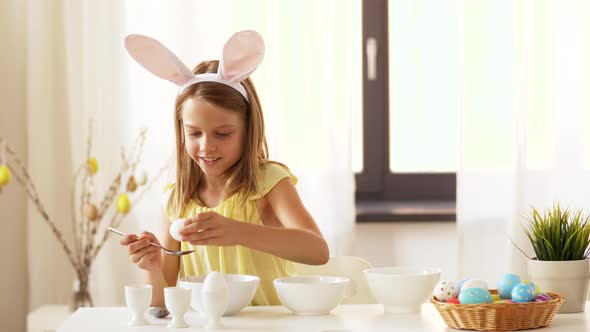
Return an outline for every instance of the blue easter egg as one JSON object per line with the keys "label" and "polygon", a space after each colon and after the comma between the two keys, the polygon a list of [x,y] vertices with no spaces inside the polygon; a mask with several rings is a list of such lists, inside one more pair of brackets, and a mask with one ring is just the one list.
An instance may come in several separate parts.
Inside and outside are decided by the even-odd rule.
{"label": "blue easter egg", "polygon": [[528,284],[533,288],[534,295],[540,293],[540,290],[538,286],[532,282],[527,280],[521,280],[521,283]]}
{"label": "blue easter egg", "polygon": [[507,299],[511,298],[512,291],[515,286],[521,282],[520,278],[518,275],[510,273],[506,273],[498,280],[497,285],[497,289],[499,294],[501,298]]}
{"label": "blue easter egg", "polygon": [[513,287],[511,294],[512,300],[515,302],[530,302],[534,299],[535,295],[535,290],[534,286],[529,283],[520,283]]}
{"label": "blue easter egg", "polygon": [[540,290],[539,286],[534,283],[531,281],[526,280],[522,280],[521,282],[526,283],[530,283],[533,287],[535,291],[535,294],[537,294],[541,293]]}
{"label": "blue easter egg", "polygon": [[459,295],[459,300],[461,304],[470,304],[489,303],[493,303],[492,297],[489,291],[485,289],[479,288],[469,288],[463,290]]}

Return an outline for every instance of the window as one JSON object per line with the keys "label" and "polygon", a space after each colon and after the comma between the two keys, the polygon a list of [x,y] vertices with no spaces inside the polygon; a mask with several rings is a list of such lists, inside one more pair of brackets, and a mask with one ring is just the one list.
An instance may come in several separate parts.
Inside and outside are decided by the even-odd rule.
{"label": "window", "polygon": [[352,150],[356,154],[353,158],[357,184],[357,221],[424,220],[455,220],[455,209],[456,171],[459,159],[460,92],[459,77],[458,12],[456,1],[405,1],[363,0],[363,106],[362,121],[355,121],[353,140],[361,147]]}

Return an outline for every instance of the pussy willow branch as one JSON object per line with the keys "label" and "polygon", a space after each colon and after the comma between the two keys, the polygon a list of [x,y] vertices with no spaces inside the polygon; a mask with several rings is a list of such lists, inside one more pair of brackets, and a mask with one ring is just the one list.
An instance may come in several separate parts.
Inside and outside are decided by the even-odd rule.
{"label": "pussy willow branch", "polygon": [[[77,263],[72,252],[69,247],[62,234],[50,217],[39,198],[36,188],[25,166],[12,149],[7,144],[7,151],[9,156],[13,161],[8,160],[8,164],[14,171],[14,177],[22,184],[26,194],[33,202],[38,211],[49,226],[65,252],[73,268],[78,271],[80,267]],[[22,172],[21,176],[18,171]]]}
{"label": "pussy willow branch", "polygon": [[[78,209],[79,216],[78,216],[81,227],[81,235],[82,235],[80,239],[81,243],[81,249],[83,249],[87,244],[89,240],[88,234],[88,228],[89,226],[84,213],[85,200],[85,196],[87,191],[86,185],[89,174],[87,170],[82,172],[80,187],[80,193],[79,197],[76,192],[71,193],[79,198],[79,211]],[[76,218],[75,214],[72,218]],[[83,258],[81,262],[82,264]]]}
{"label": "pussy willow branch", "polygon": [[[76,184],[79,177],[84,166],[81,165],[74,174],[71,190],[71,195],[70,199],[71,203],[72,219],[72,225],[74,237],[74,244],[76,256],[76,260],[80,262],[82,261],[81,256],[81,250],[82,242],[81,244],[82,230],[82,223],[80,219],[80,221],[76,220],[75,216],[77,215],[76,206],[75,199],[76,201],[75,191],[76,193]],[[77,232],[79,227],[80,233]],[[78,228],[78,223],[80,224]]]}
{"label": "pussy willow branch", "polygon": [[[98,228],[98,224],[101,223],[108,210],[113,204],[117,195],[119,189],[121,185],[121,179],[124,174],[123,169],[126,168],[124,160],[123,162],[124,164],[111,184],[106,193],[102,201],[98,210],[97,220],[93,223],[97,224],[94,226]],[[97,256],[93,254],[94,244],[93,240],[91,245],[84,248],[84,257],[94,257]],[[95,229],[92,235],[92,239],[96,238],[95,237],[96,231]]]}
{"label": "pussy willow branch", "polygon": [[[132,203],[132,206],[136,206],[145,194],[170,166],[172,162],[173,158],[170,158],[169,162],[165,165],[159,169],[155,176],[150,178],[150,179],[146,185],[142,187],[141,191],[138,194],[135,199]],[[92,255],[92,261],[96,257],[98,253],[105,243],[110,233],[105,227],[101,238]],[[111,219],[110,223],[108,227],[118,228],[122,220],[123,215],[117,212]]]}
{"label": "pussy willow branch", "polygon": [[[138,163],[142,152],[145,139],[146,130],[145,128],[140,131],[139,135],[135,141],[133,148],[127,156],[135,156],[130,160],[127,159],[125,151],[123,147],[121,149],[121,161],[122,165],[117,178],[116,186],[111,186],[106,196],[109,196],[109,199],[103,202],[109,202],[108,205],[101,206],[97,220],[92,224],[90,234],[89,233],[90,240],[88,244],[84,249],[84,255],[85,259],[90,259],[91,262],[97,254],[99,249],[96,245],[96,236],[98,228],[112,203],[116,196],[121,183],[122,177],[126,175],[127,178],[133,176],[136,166]],[[112,219],[108,226],[113,226],[113,221]],[[118,213],[116,212],[113,218],[117,218]],[[119,224],[122,219],[122,215]]]}
{"label": "pussy willow branch", "polygon": [[80,218],[81,222],[85,225],[84,238],[85,239],[83,249],[84,254],[83,257],[86,262],[88,247],[93,245],[93,238],[92,234],[95,227],[96,223],[100,222],[100,217],[92,221],[88,218],[84,212],[85,207],[92,203],[92,194],[94,191],[94,185],[93,178],[94,174],[91,174],[89,167],[89,162],[91,157],[93,130],[93,120],[90,118],[88,126],[88,132],[86,142],[86,167],[82,183]]}

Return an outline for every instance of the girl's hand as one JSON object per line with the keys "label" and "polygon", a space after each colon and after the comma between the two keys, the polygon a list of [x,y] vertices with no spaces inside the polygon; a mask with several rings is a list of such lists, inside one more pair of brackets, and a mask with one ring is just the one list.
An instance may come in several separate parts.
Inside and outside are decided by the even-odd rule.
{"label": "girl's hand", "polygon": [[239,229],[243,223],[225,217],[215,212],[211,211],[198,214],[196,216],[189,218],[185,221],[184,227],[180,230],[181,240],[186,241],[194,245],[205,245],[228,246],[239,244]]}
{"label": "girl's hand", "polygon": [[132,262],[142,269],[148,271],[160,271],[162,264],[162,260],[159,248],[156,247],[149,244],[149,242],[160,244],[155,235],[149,232],[142,232],[140,237],[134,234],[130,234],[122,238],[120,242],[121,245],[127,246],[129,255]]}

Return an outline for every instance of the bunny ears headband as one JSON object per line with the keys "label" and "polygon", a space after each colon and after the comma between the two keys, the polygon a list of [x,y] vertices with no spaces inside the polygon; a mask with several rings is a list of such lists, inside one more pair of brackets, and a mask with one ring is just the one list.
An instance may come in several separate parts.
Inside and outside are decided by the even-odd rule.
{"label": "bunny ears headband", "polygon": [[142,35],[130,35],[125,38],[125,47],[133,59],[143,67],[158,77],[165,79],[179,86],[179,95],[188,87],[199,82],[215,82],[227,85],[238,91],[248,101],[248,96],[245,88],[241,83],[260,65],[264,55],[264,41],[258,32],[250,30],[243,30],[232,35],[224,45],[217,73],[207,73],[194,75],[190,69],[180,61],[178,57],[162,44],[156,40]]}

